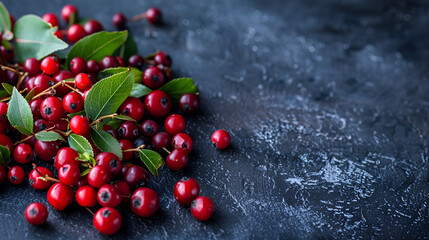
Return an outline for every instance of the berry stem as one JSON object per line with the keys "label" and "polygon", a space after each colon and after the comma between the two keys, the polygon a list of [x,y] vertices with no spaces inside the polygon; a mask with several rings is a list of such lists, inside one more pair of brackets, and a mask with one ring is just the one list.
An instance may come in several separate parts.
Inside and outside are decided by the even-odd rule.
{"label": "berry stem", "polygon": [[46,175],[43,177],[41,176],[37,178],[45,181],[47,181],[59,182],[61,181],[55,178],[51,177],[50,177],[47,175]]}
{"label": "berry stem", "polygon": [[21,143],[25,142],[33,137],[35,135],[31,134],[33,135],[30,135],[19,141],[14,144],[14,146],[15,146]]}
{"label": "berry stem", "polygon": [[119,114],[115,113],[114,114],[103,116],[99,118],[90,124],[90,126],[92,126],[96,124],[102,120],[108,118],[112,118],[112,119],[117,115]]}
{"label": "berry stem", "polygon": [[141,148],[142,149],[145,148],[146,145],[142,144],[144,145],[140,145],[139,147],[131,149],[127,149],[122,152],[139,152]]}
{"label": "berry stem", "polygon": [[138,21],[144,18],[146,18],[146,12],[142,13],[141,13],[133,17],[132,16],[132,21]]}
{"label": "berry stem", "polygon": [[87,207],[84,208],[89,211],[93,216],[95,215],[94,212]]}
{"label": "berry stem", "polygon": [[51,91],[55,89],[57,87],[66,83],[64,80],[62,81],[61,81],[55,84],[47,89],[46,89],[40,93],[34,96],[32,99],[33,100],[39,97],[47,94],[51,94]]}
{"label": "berry stem", "polygon": [[10,67],[3,65],[0,64],[1,69],[3,70],[7,70],[12,71],[20,75],[21,77],[24,73],[19,71],[18,70],[11,67]]}
{"label": "berry stem", "polygon": [[64,86],[65,86],[73,91],[78,93],[82,95],[83,95],[83,93],[76,89],[68,85],[69,84],[64,84]]}
{"label": "berry stem", "polygon": [[16,85],[16,88],[19,89],[24,79],[28,74],[26,71],[24,74],[20,75],[20,76]]}
{"label": "berry stem", "polygon": [[167,149],[165,147],[161,148],[169,154],[171,154],[171,152]]}

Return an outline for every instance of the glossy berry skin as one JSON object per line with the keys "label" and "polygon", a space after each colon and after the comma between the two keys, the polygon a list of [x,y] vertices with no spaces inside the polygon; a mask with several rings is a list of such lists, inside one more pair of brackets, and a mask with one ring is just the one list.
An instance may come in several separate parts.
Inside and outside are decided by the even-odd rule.
{"label": "glossy berry skin", "polygon": [[131,194],[131,190],[129,185],[124,181],[116,181],[113,185],[118,191],[122,197],[122,202],[127,202],[129,201],[129,197],[127,197]]}
{"label": "glossy berry skin", "polygon": [[185,206],[189,206],[194,199],[199,196],[200,188],[198,182],[191,178],[183,178],[175,184],[174,189],[174,194],[175,198],[181,205]]}
{"label": "glossy berry skin", "polygon": [[110,169],[111,176],[114,177],[118,175],[120,173],[121,169],[121,162],[119,158],[114,154],[110,152],[102,152],[104,153],[100,153],[95,156],[95,160],[97,164],[97,165],[101,165],[105,166]]}
{"label": "glossy berry skin", "polygon": [[49,75],[53,75],[57,73],[59,71],[60,67],[60,66],[59,62],[58,62],[51,57],[47,57],[43,59],[40,64],[40,67],[42,71]]}
{"label": "glossy berry skin", "polygon": [[86,36],[86,33],[83,27],[79,24],[73,24],[72,27],[71,25],[67,31],[67,38],[69,42],[73,44],[75,43]]}
{"label": "glossy berry skin", "polygon": [[127,161],[131,159],[134,155],[134,153],[132,152],[125,152],[123,151],[128,150],[134,148],[133,144],[128,140],[124,139],[122,139],[118,141],[122,151],[123,157],[123,161]]}
{"label": "glossy berry skin", "polygon": [[168,146],[171,140],[171,136],[167,133],[163,132],[158,132],[152,139],[152,144],[153,144],[155,149],[161,149]]}
{"label": "glossy berry skin", "polygon": [[45,161],[52,161],[54,160],[57,153],[60,148],[61,144],[61,142],[57,141],[50,142],[46,142],[38,140],[36,140],[35,145],[35,152],[37,156],[41,159]]}
{"label": "glossy berry skin", "polygon": [[95,20],[88,20],[84,25],[84,29],[87,35],[90,35],[97,32],[103,31],[103,27],[100,22],[99,22]]}
{"label": "glossy berry skin", "polygon": [[150,115],[156,118],[161,118],[167,116],[171,109],[172,104],[170,99],[168,95],[164,92],[159,90],[154,90],[146,96],[145,101],[145,108]]}
{"label": "glossy berry skin", "polygon": [[56,183],[52,185],[48,191],[47,196],[48,201],[55,209],[60,210],[60,211],[65,209],[69,204],[73,202],[74,198],[74,193],[73,189],[69,186],[62,183]]}
{"label": "glossy berry skin", "polygon": [[192,150],[193,146],[193,142],[191,138],[188,134],[184,133],[178,133],[173,137],[171,142],[172,144],[173,149],[175,149],[179,148],[183,149],[189,153]]}
{"label": "glossy berry skin", "polygon": [[70,62],[70,71],[75,75],[79,74],[80,73],[85,73],[87,68],[87,63],[83,58],[79,57],[74,57]]}
{"label": "glossy berry skin", "polygon": [[30,76],[34,76],[38,75],[42,73],[42,71],[40,67],[40,63],[37,59],[33,58],[28,58],[24,63],[24,71],[26,71]]}
{"label": "glossy berry skin", "polygon": [[149,175],[146,170],[142,167],[137,165],[132,165],[127,168],[125,174],[123,175],[123,179],[129,186],[133,188],[137,186],[138,187],[147,185],[149,181]]}
{"label": "glossy berry skin", "polygon": [[13,166],[15,167],[10,168],[8,172],[8,178],[11,183],[16,184],[16,185],[21,183],[24,179],[25,175],[24,171],[21,167],[17,166]]}
{"label": "glossy berry skin", "polygon": [[115,207],[119,205],[122,201],[122,198],[119,191],[113,186],[108,184],[106,184],[99,188],[97,195],[97,200],[100,205],[104,207]]}
{"label": "glossy berry skin", "polygon": [[168,168],[172,170],[179,170],[183,169],[186,165],[188,161],[188,156],[187,151],[180,148],[176,148],[178,149],[175,149],[166,157],[165,162]]}
{"label": "glossy berry skin", "polygon": [[157,65],[161,65],[165,67],[171,67],[172,63],[171,57],[163,52],[158,52],[154,57],[154,64]]}
{"label": "glossy berry skin", "polygon": [[15,85],[17,84],[18,76],[19,75],[15,72],[8,70],[6,70],[5,73],[5,83],[7,83],[14,86]]}
{"label": "glossy berry skin", "polygon": [[149,188],[139,188],[131,195],[130,202],[131,210],[137,215],[141,217],[148,217],[152,215],[158,210],[159,206],[159,198],[155,191]]}
{"label": "glossy berry skin", "polygon": [[139,128],[131,121],[126,121],[118,128],[117,133],[118,131],[118,136],[122,139],[126,139],[131,141],[135,139],[139,134]]}
{"label": "glossy berry skin", "polygon": [[46,130],[46,129],[51,126],[50,125],[48,121],[44,119],[38,119],[34,121],[33,131],[36,133],[40,131]]}
{"label": "glossy berry skin", "polygon": [[120,13],[116,13],[113,17],[112,20],[113,24],[118,28],[121,29],[125,27],[127,20],[124,14]]}
{"label": "glossy berry skin", "polygon": [[92,207],[96,205],[97,201],[97,191],[92,187],[88,185],[78,188],[78,189],[76,192],[76,199],[78,204],[83,207]]}
{"label": "glossy berry skin", "polygon": [[111,235],[117,232],[120,228],[122,224],[122,218],[119,212],[113,208],[107,207],[103,207],[98,210],[95,214],[93,218],[93,224],[96,229],[102,233],[106,235]]}
{"label": "glossy berry skin", "polygon": [[80,177],[80,171],[78,166],[74,164],[64,164],[59,168],[58,173],[59,180],[63,183],[67,185],[76,185]]}
{"label": "glossy berry skin", "polygon": [[71,15],[74,15],[74,20],[77,20],[78,14],[78,10],[75,6],[68,4],[70,5],[67,5],[62,8],[61,15],[62,17],[65,22],[69,22]]}
{"label": "glossy berry skin", "polygon": [[59,171],[60,167],[66,164],[70,164],[79,166],[80,163],[82,163],[78,160],[76,160],[79,156],[78,152],[75,150],[69,147],[64,147],[60,149],[59,149],[56,155],[56,156],[54,164],[55,168]]}
{"label": "glossy berry skin", "polygon": [[104,56],[100,62],[100,66],[101,70],[109,68],[112,68],[119,67],[119,64],[117,60],[114,56],[106,56],[105,58]]}
{"label": "glossy berry skin", "polygon": [[141,124],[140,129],[141,133],[146,136],[150,138],[152,138],[157,132],[158,134],[159,128],[158,124],[154,121],[149,119],[150,120],[146,120]]}
{"label": "glossy berry skin", "polygon": [[121,57],[120,56],[116,56],[116,59],[120,67],[125,67],[126,66],[125,63],[124,59]]}
{"label": "glossy berry skin", "polygon": [[186,127],[186,124],[184,119],[181,115],[177,114],[172,114],[165,120],[164,125],[165,131],[169,134],[173,136],[178,133],[180,133],[184,131]]}
{"label": "glossy berry skin", "polygon": [[162,70],[157,67],[149,67],[143,72],[142,79],[142,83],[146,86],[151,89],[157,89],[164,85],[166,82],[166,78]]}
{"label": "glossy berry skin", "polygon": [[199,96],[195,94],[191,93],[187,93],[187,94],[182,95],[179,100],[179,107],[181,110],[182,111],[187,114],[192,114],[198,111],[200,104]]}
{"label": "glossy berry skin", "polygon": [[75,81],[76,87],[82,90],[84,90],[88,89],[91,85],[92,83],[90,79],[87,74],[83,73],[81,73],[75,76]]}
{"label": "glossy berry skin", "polygon": [[120,114],[128,116],[132,118],[137,121],[140,121],[144,114],[144,106],[140,99],[133,97],[128,97],[121,105],[119,109]]}
{"label": "glossy berry skin", "polygon": [[137,54],[130,56],[130,58],[128,60],[128,65],[131,67],[135,67],[141,69],[143,66],[145,61],[143,57],[141,55]]}
{"label": "glossy berry skin", "polygon": [[35,202],[28,205],[25,211],[25,217],[28,222],[33,225],[40,225],[46,222],[46,221],[48,217],[48,212],[46,206],[40,203]]}
{"label": "glossy berry skin", "polygon": [[56,127],[54,128],[60,131],[66,132],[68,129],[68,124],[69,124],[67,120],[63,119],[60,120],[55,122],[50,122],[50,125]]}
{"label": "glossy berry skin", "polygon": [[90,73],[97,74],[100,70],[100,65],[97,61],[93,60],[89,60],[87,63],[87,72]]}
{"label": "glossy berry skin", "polygon": [[106,124],[105,126],[104,124],[102,129],[110,134],[115,138],[117,138],[117,134],[114,128]]}
{"label": "glossy berry skin", "polygon": [[35,93],[36,95],[47,89],[51,86],[54,85],[54,82],[52,78],[46,75],[39,75],[34,79],[33,84],[33,88],[37,89],[35,91]]}
{"label": "glossy berry skin", "polygon": [[74,92],[71,92],[64,96],[63,101],[63,109],[69,113],[75,113],[83,110],[84,108],[84,101],[82,96],[78,93]]}
{"label": "glossy berry skin", "polygon": [[13,143],[11,139],[6,135],[4,134],[0,134],[0,145],[5,146],[9,149],[9,152],[12,153],[13,151]]}
{"label": "glossy berry skin", "polygon": [[191,212],[194,217],[199,220],[202,221],[208,220],[210,218],[214,211],[214,205],[211,199],[207,197],[203,196],[200,196],[196,198],[196,199],[192,201],[191,206]]}
{"label": "glossy berry skin", "polygon": [[58,17],[53,13],[47,13],[43,15],[42,20],[46,22],[51,24],[52,27],[60,26],[59,25]]}
{"label": "glossy berry skin", "polygon": [[146,12],[146,19],[151,23],[155,25],[162,23],[162,12],[157,8],[153,8],[155,7],[148,9]]}
{"label": "glossy berry skin", "polygon": [[38,178],[40,177],[44,177],[46,176],[53,177],[51,171],[46,168],[42,167],[37,167],[37,171],[34,169],[30,172],[28,177],[30,185],[35,189],[40,190],[44,190],[50,187],[52,183],[50,180],[46,181]]}
{"label": "glossy berry skin", "polygon": [[97,165],[90,170],[88,174],[88,183],[92,186],[96,188],[98,188],[108,183],[109,182],[111,177],[110,170],[109,168],[103,165]]}
{"label": "glossy berry skin", "polygon": [[7,175],[5,169],[3,165],[0,165],[0,184],[3,182]]}
{"label": "glossy berry skin", "polygon": [[152,149],[153,147],[151,141],[151,139],[147,137],[143,136],[140,136],[133,141],[133,146],[136,148],[141,147],[139,146],[145,145],[144,149]]}
{"label": "glossy berry skin", "polygon": [[56,29],[58,30],[54,32],[54,35],[58,38],[62,40],[64,40],[64,37],[60,29]]}
{"label": "glossy berry skin", "polygon": [[53,121],[53,122],[57,121],[63,117],[64,113],[63,105],[61,100],[57,97],[49,97],[42,101],[40,108],[40,112],[43,118],[49,121]]}
{"label": "glossy berry skin", "polygon": [[4,102],[0,102],[0,121],[4,122],[8,122],[7,113],[8,108],[8,104]]}
{"label": "glossy berry skin", "polygon": [[84,135],[89,131],[90,125],[88,120],[87,117],[83,117],[79,115],[75,115],[70,121],[70,128],[72,131],[74,133],[78,135]]}
{"label": "glossy berry skin", "polygon": [[217,130],[212,134],[211,139],[212,143],[215,144],[218,149],[224,149],[229,146],[231,138],[229,134],[229,133],[224,130]]}
{"label": "glossy berry skin", "polygon": [[29,145],[25,143],[21,143],[15,147],[13,154],[14,158],[18,163],[22,164],[26,164],[32,161],[32,160],[34,156],[33,150],[30,145]]}
{"label": "glossy berry skin", "polygon": [[[65,70],[60,70],[53,78],[54,83],[58,83],[62,81],[63,80],[74,78],[74,74],[72,72]],[[70,88],[67,87],[66,84],[71,87],[73,87],[73,83],[72,82],[68,82],[63,86],[61,85],[55,88],[56,91],[56,95],[61,96],[63,96],[70,92]]]}

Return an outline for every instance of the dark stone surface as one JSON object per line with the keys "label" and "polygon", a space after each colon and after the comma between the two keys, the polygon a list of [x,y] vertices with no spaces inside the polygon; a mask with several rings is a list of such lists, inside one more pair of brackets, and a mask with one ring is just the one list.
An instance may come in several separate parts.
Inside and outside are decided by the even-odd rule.
{"label": "dark stone surface", "polygon": [[[81,16],[99,19],[108,30],[112,30],[111,16],[119,10],[131,17],[156,4],[165,12],[166,25],[160,28],[151,26],[145,21],[128,24],[138,43],[140,53],[145,55],[159,49],[172,54],[176,76],[192,76],[198,84],[202,99],[202,113],[188,118],[187,130],[195,141],[195,150],[187,168],[179,173],[163,168],[158,179],[152,178],[150,186],[160,194],[162,209],[154,216],[145,220],[135,216],[125,207],[119,209],[123,214],[123,228],[114,238],[194,239],[209,238],[284,238],[303,239],[326,238],[391,238],[404,239],[427,238],[429,233],[428,202],[428,115],[429,111],[428,60],[428,42],[429,4],[425,1],[372,1],[368,0],[318,1],[303,0],[283,1],[234,1],[228,0],[206,1],[73,1],[80,8]],[[25,208],[32,200],[47,203],[45,194],[25,186],[15,187],[5,182],[0,188],[0,238],[59,239],[97,239],[105,238],[93,228],[91,215],[76,204],[62,213],[49,208],[48,225],[33,227],[26,223],[23,214]],[[203,223],[194,219],[187,208],[180,207],[171,196],[174,183],[183,176],[193,177],[200,182],[202,194],[214,199],[216,210],[212,220]],[[42,1],[21,0],[3,2],[16,17],[31,13],[41,15],[48,11],[59,13],[66,1]],[[232,146],[224,151],[216,151],[209,142],[210,134],[217,128],[226,128],[232,134]]]}

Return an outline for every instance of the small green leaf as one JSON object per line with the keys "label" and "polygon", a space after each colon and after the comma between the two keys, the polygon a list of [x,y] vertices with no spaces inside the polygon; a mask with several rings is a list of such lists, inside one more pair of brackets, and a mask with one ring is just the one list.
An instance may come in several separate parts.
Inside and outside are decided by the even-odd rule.
{"label": "small green leaf", "polygon": [[144,85],[139,83],[134,83],[132,91],[130,95],[130,96],[140,98],[149,94],[152,90]]}
{"label": "small green leaf", "polygon": [[68,138],[68,142],[71,148],[75,149],[77,152],[81,154],[86,153],[92,156],[94,155],[93,152],[91,145],[87,139],[82,136],[71,133]]}
{"label": "small green leaf", "polygon": [[101,130],[97,130],[95,127],[91,128],[91,137],[96,147],[100,149],[103,152],[109,152],[113,153],[119,157],[122,161],[122,151],[121,147],[118,142],[112,135],[105,131]]}
{"label": "small green leaf", "polygon": [[87,115],[90,121],[93,121],[103,116],[112,114],[116,112],[119,107],[122,103],[129,95],[132,89],[133,85],[133,72],[129,70],[111,76],[100,81],[95,84],[88,93],[85,100],[84,107]]}
{"label": "small green leaf", "polygon": [[14,27],[15,39],[15,55],[19,62],[23,63],[27,59],[33,57],[37,59],[40,59],[58,50],[64,49],[68,47],[68,44],[67,44],[58,38],[52,33],[50,24],[49,24],[44,21],[39,17],[34,15],[26,15],[19,19],[16,23]]}
{"label": "small green leaf", "polygon": [[82,171],[80,175],[81,177],[86,175],[90,172],[91,168],[89,168],[85,169],[84,171]]}
{"label": "small green leaf", "polygon": [[54,131],[41,131],[35,134],[36,139],[41,140],[39,141],[50,142],[59,140],[64,141],[65,141],[63,137],[58,133]]}
{"label": "small green leaf", "polygon": [[160,90],[165,92],[171,98],[172,102],[177,103],[182,95],[186,93],[195,93],[198,91],[197,90],[196,86],[195,86],[192,78],[179,78],[171,81],[167,83],[158,90]]}
{"label": "small green leaf", "polygon": [[124,115],[116,115],[115,114],[114,119],[117,119],[127,121],[131,121],[136,122],[136,120],[128,116]]}
{"label": "small green leaf", "polygon": [[[128,70],[128,68],[124,67],[119,67],[115,68],[110,68],[100,71],[97,77],[98,77],[99,80],[103,79],[118,73],[123,72]],[[131,69],[134,75],[134,82],[136,83],[140,83],[142,80],[142,72],[138,69],[134,67],[131,67]]]}
{"label": "small green leaf", "polygon": [[25,99],[27,102],[31,101],[34,96],[35,96],[35,92],[36,88],[34,88],[29,92],[28,93],[25,98]]}
{"label": "small green leaf", "polygon": [[4,165],[5,166],[9,163],[10,159],[10,152],[8,147],[1,145],[0,146],[0,164]]}
{"label": "small green leaf", "polygon": [[109,32],[104,31],[95,33],[83,38],[73,45],[68,54],[66,60],[66,67],[68,68],[71,60],[75,57],[79,56],[86,60],[93,60],[100,61],[104,57],[108,55],[112,55],[117,48],[123,44],[126,40],[128,33],[127,31],[117,32]]}
{"label": "small green leaf", "polygon": [[0,99],[6,97],[7,97],[11,95],[4,89],[0,89]]}
{"label": "small green leaf", "polygon": [[124,44],[116,50],[114,54],[115,56],[119,56],[123,58],[126,61],[133,55],[138,53],[138,51],[136,43],[132,35],[129,32],[127,39]]}
{"label": "small green leaf", "polygon": [[82,117],[86,116],[85,110],[83,110],[75,113],[71,113],[67,115],[69,118],[72,118],[77,115],[84,116]]}
{"label": "small green leaf", "polygon": [[7,113],[8,118],[11,125],[19,131],[25,135],[29,135],[33,133],[33,115],[30,107],[28,103],[22,95],[18,91],[14,86],[13,91],[11,99],[8,105],[9,105]]}
{"label": "small green leaf", "polygon": [[114,128],[115,130],[119,128],[119,127],[122,123],[122,121],[118,119],[113,119],[111,120],[105,124],[108,125]]}
{"label": "small green leaf", "polygon": [[153,175],[158,176],[158,170],[163,164],[163,160],[160,154],[157,152],[151,150],[145,149],[140,149],[139,154],[140,158],[149,170]]}
{"label": "small green leaf", "polygon": [[12,40],[13,36],[13,34],[11,31],[11,26],[10,15],[6,8],[5,7],[1,1],[0,4],[0,31],[2,34],[3,39],[8,40],[6,41]]}
{"label": "small green leaf", "polygon": [[7,83],[2,83],[3,88],[4,88],[9,95],[12,95],[13,87],[13,86]]}

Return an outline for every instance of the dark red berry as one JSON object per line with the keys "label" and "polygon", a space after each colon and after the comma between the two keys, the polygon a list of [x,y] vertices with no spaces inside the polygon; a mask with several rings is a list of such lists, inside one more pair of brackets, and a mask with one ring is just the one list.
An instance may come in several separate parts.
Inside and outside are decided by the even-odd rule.
{"label": "dark red berry", "polygon": [[[90,185],[89,184],[87,179],[87,175],[83,176],[81,176],[77,184],[76,183],[76,187],[80,188],[81,187]],[[95,195],[94,198],[96,198]]]}
{"label": "dark red berry", "polygon": [[103,27],[100,22],[99,22],[95,20],[88,20],[84,25],[84,29],[87,35],[90,35],[97,32],[103,31]]}
{"label": "dark red berry", "polygon": [[162,23],[162,12],[157,8],[154,7],[149,9],[146,12],[146,17],[149,22],[155,25]]}
{"label": "dark red berry", "polygon": [[11,139],[6,135],[4,134],[0,134],[0,145],[5,146],[8,148],[10,153],[12,153],[14,149],[13,147],[13,143]]}
{"label": "dark red berry", "polygon": [[55,122],[50,122],[50,125],[56,127],[54,128],[60,131],[65,132],[66,132],[68,128],[69,122],[67,120],[63,119],[60,120]]}
{"label": "dark red berry", "polygon": [[79,187],[77,191],[76,192],[76,199],[78,204],[83,207],[92,207],[96,205],[97,201],[97,194],[96,190],[92,187],[88,185],[80,187]]}
{"label": "dark red berry", "polygon": [[21,167],[17,166],[13,166],[15,167],[10,168],[8,172],[8,178],[11,183],[16,184],[20,184],[24,179],[25,175],[24,171]]}
{"label": "dark red berry", "polygon": [[134,147],[132,143],[128,140],[124,139],[122,139],[118,141],[122,151],[123,157],[123,161],[127,161],[131,159],[134,155],[134,153],[130,151],[126,152],[123,151],[127,150],[135,148]]}
{"label": "dark red berry", "polygon": [[196,198],[196,199],[192,201],[191,206],[191,212],[194,217],[199,220],[202,221],[208,220],[210,218],[214,211],[214,205],[211,199],[207,197],[203,196],[200,196]]}
{"label": "dark red berry", "polygon": [[14,158],[18,163],[22,164],[26,164],[32,161],[32,160],[34,156],[33,149],[28,144],[24,143],[21,143],[15,147],[13,154]]}
{"label": "dark red berry", "polygon": [[175,198],[180,204],[185,206],[189,206],[194,199],[199,196],[200,188],[198,182],[191,178],[183,178],[175,184],[174,190],[174,194]]}
{"label": "dark red berry", "polygon": [[47,57],[43,59],[40,64],[40,67],[42,71],[49,75],[53,75],[57,73],[59,71],[60,67],[60,66],[59,62],[58,62],[51,57]]}
{"label": "dark red berry", "polygon": [[64,164],[59,168],[58,173],[59,180],[63,183],[67,185],[76,185],[80,177],[80,172],[79,167],[75,164]]}
{"label": "dark red berry", "polygon": [[178,133],[180,133],[184,131],[186,127],[186,124],[184,119],[181,115],[177,114],[172,114],[165,120],[164,125],[165,131],[169,134],[173,136]]}
{"label": "dark red berry", "polygon": [[29,182],[31,186],[35,189],[40,190],[44,190],[48,188],[52,183],[52,181],[48,180],[46,181],[43,179],[38,178],[40,177],[44,177],[48,176],[49,177],[53,177],[51,171],[46,168],[42,167],[37,167],[37,171],[36,169],[33,169],[29,174]]}
{"label": "dark red berry", "polygon": [[212,134],[211,139],[212,143],[215,144],[218,149],[223,149],[229,146],[231,138],[230,137],[229,133],[224,130],[217,130]]}
{"label": "dark red berry", "polygon": [[75,113],[83,110],[84,106],[84,101],[82,95],[78,94],[80,93],[73,92],[71,92],[64,96],[63,101],[63,109],[69,113]]}
{"label": "dark red berry", "polygon": [[61,146],[61,142],[59,141],[46,142],[38,140],[36,140],[35,145],[35,152],[37,156],[41,159],[45,161],[52,161],[54,160],[57,153]]}
{"label": "dark red berry", "polygon": [[88,73],[88,76],[91,81],[92,84],[94,84],[98,82],[98,79],[96,75],[92,73]]}
{"label": "dark red berry", "polygon": [[[53,78],[54,82],[57,83],[61,82],[61,81],[69,79],[74,78],[74,76],[72,72],[65,70],[60,70]],[[70,92],[70,87],[73,87],[73,82],[69,82],[63,85],[57,86],[55,90],[58,96],[63,96]],[[64,85],[68,85],[69,87],[68,87]]]}
{"label": "dark red berry", "polygon": [[0,121],[4,122],[8,122],[7,112],[8,110],[8,104],[4,102],[0,102]]}
{"label": "dark red berry", "polygon": [[146,86],[151,89],[157,89],[164,85],[166,83],[166,79],[164,74],[162,70],[157,67],[149,67],[143,72],[142,79],[142,83]]}
{"label": "dark red berry", "polygon": [[149,180],[149,175],[146,170],[142,167],[137,165],[132,165],[127,168],[125,173],[123,177],[123,179],[129,186],[133,188],[136,187],[145,186],[148,184]]}
{"label": "dark red berry", "polygon": [[46,222],[48,216],[48,212],[46,206],[40,203],[35,202],[28,205],[25,211],[25,217],[28,222],[33,225],[40,225]]}
{"label": "dark red berry", "polygon": [[103,165],[97,165],[90,170],[88,174],[88,183],[92,186],[96,188],[98,188],[106,184],[110,181],[111,176],[110,169],[107,167]]}
{"label": "dark red berry", "polygon": [[122,198],[120,193],[114,186],[107,184],[99,188],[97,195],[97,200],[100,205],[104,207],[115,207],[119,205],[122,201]]}
{"label": "dark red berry", "polygon": [[59,170],[61,166],[62,166],[65,164],[70,164],[79,166],[80,162],[78,159],[79,155],[77,151],[69,147],[64,147],[60,149],[59,149],[56,155],[54,165],[57,170]]}
{"label": "dark red berry", "polygon": [[39,98],[38,99],[32,100],[29,104],[33,114],[33,117],[37,118],[42,117],[40,111],[40,106],[43,100]]}
{"label": "dark red berry", "polygon": [[3,182],[7,175],[5,170],[4,166],[0,164],[0,184]]}
{"label": "dark red berry", "polygon": [[40,131],[46,130],[46,129],[51,126],[50,125],[48,121],[44,119],[38,119],[34,121],[33,131],[36,133]]}
{"label": "dark red berry", "polygon": [[137,121],[140,121],[144,114],[144,106],[140,99],[133,97],[128,97],[122,104],[119,109],[119,111],[122,115],[126,115],[132,118]]}
{"label": "dark red berry", "polygon": [[191,138],[188,134],[184,133],[178,133],[173,137],[171,142],[172,144],[173,149],[175,149],[179,148],[183,149],[189,153],[192,150],[193,146],[193,142]]}
{"label": "dark red berry", "polygon": [[70,71],[74,74],[76,75],[80,73],[85,73],[87,68],[87,63],[83,58],[79,57],[74,57],[70,62]]}
{"label": "dark red berry", "polygon": [[155,121],[151,120],[145,120],[141,125],[140,130],[142,133],[144,135],[151,138],[157,133],[158,133],[159,129],[158,125]]}
{"label": "dark red berry", "polygon": [[42,73],[42,71],[40,67],[40,63],[37,59],[33,58],[28,58],[24,63],[24,70],[31,76],[33,76],[38,75]]}
{"label": "dark red berry", "polygon": [[167,116],[171,109],[172,104],[170,99],[168,95],[164,92],[159,90],[154,90],[146,96],[145,101],[145,108],[151,116],[158,118],[164,117]]}
{"label": "dark red berry", "polygon": [[100,64],[101,70],[109,68],[112,68],[119,67],[119,64],[117,60],[114,56],[107,56],[101,59]]}
{"label": "dark red berry", "polygon": [[199,108],[200,104],[199,97],[197,94],[189,93],[182,95],[179,100],[179,107],[183,112],[187,114],[191,114],[197,112]]}
{"label": "dark red berry", "polygon": [[91,80],[90,79],[87,74],[83,73],[79,73],[81,74],[76,75],[75,79],[75,83],[78,89],[85,90],[89,88],[92,84]]}
{"label": "dark red berry", "polygon": [[157,65],[161,65],[165,67],[171,67],[172,63],[171,57],[163,52],[158,52],[154,57],[154,64]]}
{"label": "dark red berry", "polygon": [[171,136],[167,133],[163,132],[159,132],[155,134],[152,139],[152,144],[153,144],[155,149],[161,149],[168,146],[170,142],[171,138]]}
{"label": "dark red berry", "polygon": [[75,6],[68,4],[70,5],[66,5],[62,8],[61,15],[62,17],[65,22],[69,22],[72,18],[75,22],[77,20],[78,14],[78,10]]}
{"label": "dark red berry", "polygon": [[59,25],[58,17],[53,13],[47,13],[43,15],[42,20],[43,20],[48,23],[50,23],[52,27],[58,27]]}
{"label": "dark red berry", "polygon": [[117,135],[115,130],[112,126],[105,124],[107,125],[103,125],[103,130],[107,132],[113,136],[115,138],[117,138]]}
{"label": "dark red berry", "polygon": [[124,59],[122,57],[118,56],[116,56],[116,60],[117,60],[119,66],[121,67],[125,67],[126,66],[125,63]]}
{"label": "dark red berry", "polygon": [[121,169],[121,162],[119,158],[114,154],[110,152],[102,152],[104,153],[100,153],[95,156],[95,160],[97,164],[97,165],[101,165],[105,166],[110,169],[111,176],[114,177],[118,175],[120,173]]}
{"label": "dark red berry", "polygon": [[6,70],[5,73],[5,83],[7,83],[13,86],[17,84],[18,76],[18,74],[16,72],[8,70]]}
{"label": "dark red berry", "polygon": [[115,233],[120,229],[122,222],[122,218],[119,212],[116,210],[112,208],[108,207],[104,207],[99,209],[96,213],[93,218],[93,223],[95,228],[102,233],[106,235],[111,235]]}
{"label": "dark red berry", "polygon": [[33,84],[33,88],[37,89],[35,91],[35,93],[36,95],[47,89],[51,86],[54,85],[54,80],[50,77],[46,75],[38,75],[34,80]]}
{"label": "dark red berry", "polygon": [[129,140],[131,141],[135,139],[139,134],[139,128],[131,121],[125,121],[118,129],[118,134],[120,138]]}
{"label": "dark red berry", "polygon": [[87,72],[90,73],[97,74],[100,70],[100,65],[97,61],[93,60],[89,60],[87,63]]}
{"label": "dark red berry", "polygon": [[79,115],[75,115],[70,121],[70,128],[72,131],[74,133],[78,135],[84,135],[89,131],[90,125],[87,117],[83,117]]}
{"label": "dark red berry", "polygon": [[186,165],[188,161],[188,158],[187,151],[184,150],[180,148],[176,149],[175,149],[166,157],[165,162],[168,168],[169,168],[172,170],[179,170],[183,169]]}
{"label": "dark red berry", "polygon": [[3,133],[7,133],[6,132],[8,125],[7,123],[3,122],[0,121],[0,133],[5,134]]}
{"label": "dark red berry", "polygon": [[2,45],[1,47],[0,45],[0,55],[2,55],[7,62],[12,62],[14,57],[14,51],[13,47],[9,48],[6,48],[6,47]]}
{"label": "dark red berry", "polygon": [[159,198],[155,191],[149,188],[138,188],[131,196],[130,203],[131,209],[135,214],[141,217],[148,217],[152,215],[158,210],[159,206]]}
{"label": "dark red berry", "polygon": [[143,66],[145,61],[143,57],[141,55],[137,54],[130,56],[130,58],[128,60],[128,65],[131,67],[135,67],[141,69]]}
{"label": "dark red berry", "polygon": [[122,202],[128,202],[130,194],[131,194],[131,190],[129,185],[124,181],[116,181],[113,185],[118,191],[120,194],[122,198]]}
{"label": "dark red berry", "polygon": [[74,198],[74,193],[73,189],[69,186],[62,183],[56,183],[52,185],[48,191],[47,196],[48,201],[55,209],[60,210],[64,210],[69,204],[73,202]]}
{"label": "dark red berry", "polygon": [[86,36],[86,33],[83,27],[79,24],[74,24],[68,28],[67,33],[67,38],[69,42],[73,44],[75,43]]}
{"label": "dark red berry", "polygon": [[127,20],[124,14],[120,13],[116,13],[113,17],[112,20],[113,24],[118,28],[121,29],[125,27]]}
{"label": "dark red berry", "polygon": [[41,114],[43,118],[49,121],[57,121],[62,118],[64,114],[64,110],[62,105],[62,101],[57,97],[48,97],[41,103],[40,110]]}
{"label": "dark red berry", "polygon": [[135,148],[142,147],[140,146],[145,145],[144,149],[151,149],[153,148],[152,144],[151,139],[145,136],[140,136],[133,141],[133,145]]}

